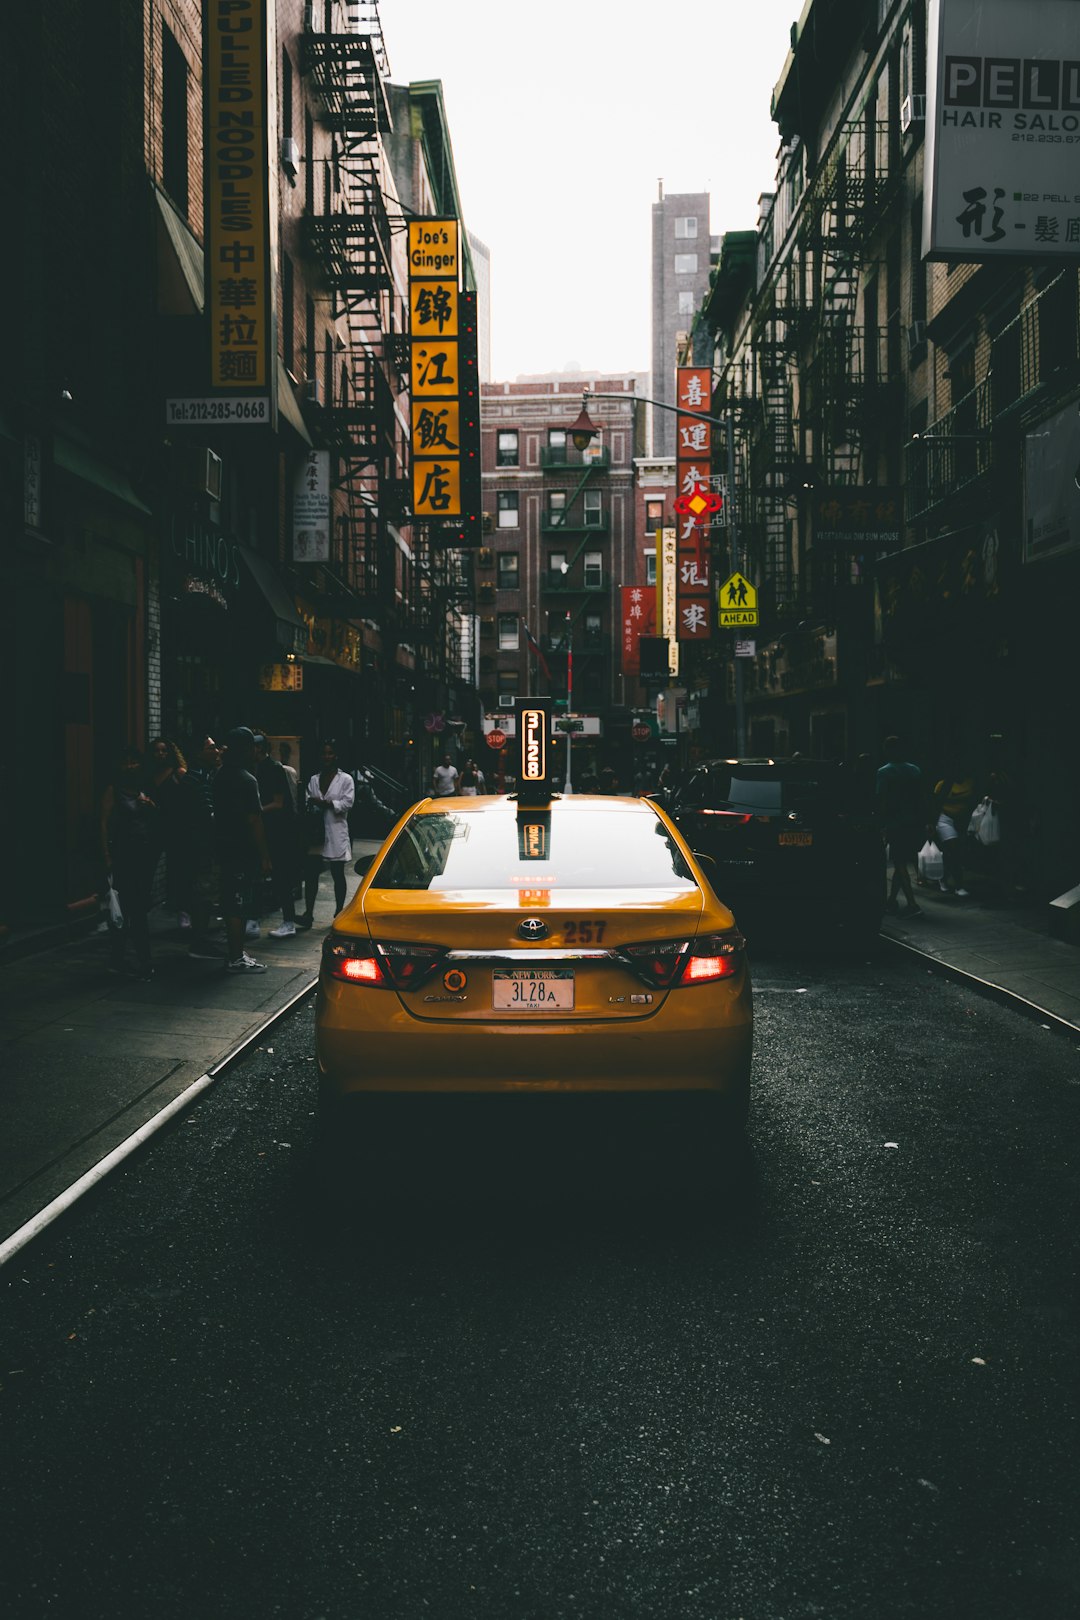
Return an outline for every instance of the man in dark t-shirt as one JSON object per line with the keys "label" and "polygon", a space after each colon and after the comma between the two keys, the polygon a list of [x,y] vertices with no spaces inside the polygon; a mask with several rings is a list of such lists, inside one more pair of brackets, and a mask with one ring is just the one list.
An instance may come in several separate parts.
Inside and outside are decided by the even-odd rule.
{"label": "man in dark t-shirt", "polygon": [[254,733],[247,727],[238,727],[228,733],[223,764],[213,783],[214,828],[221,883],[220,901],[226,930],[227,946],[226,973],[240,975],[266,972],[265,964],[256,961],[243,950],[245,918],[251,908],[252,885],[259,874],[269,875],[271,862],[263,825],[258,783],[252,771],[255,759]]}
{"label": "man in dark t-shirt", "polygon": [[916,864],[926,825],[925,791],[921,772],[915,764],[905,759],[899,737],[891,736],[885,739],[884,750],[886,761],[877,772],[876,784],[877,814],[893,867],[890,893],[886,909],[894,914],[899,911],[898,895],[903,892],[909,914],[920,915],[920,909],[915,902],[908,866]]}
{"label": "man in dark t-shirt", "polygon": [[290,937],[296,934],[294,896],[298,848],[296,816],[288,778],[283,765],[270,756],[266,736],[255,733],[255,773],[258,784],[264,830],[273,868],[272,880],[275,899],[282,911],[282,923],[269,931],[271,939]]}

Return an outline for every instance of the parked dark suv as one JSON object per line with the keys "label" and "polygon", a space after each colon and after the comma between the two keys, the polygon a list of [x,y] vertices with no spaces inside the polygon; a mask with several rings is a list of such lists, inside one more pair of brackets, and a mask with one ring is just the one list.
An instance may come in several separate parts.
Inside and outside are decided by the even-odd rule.
{"label": "parked dark suv", "polygon": [[693,850],[711,857],[716,866],[709,872],[719,898],[732,907],[741,926],[759,926],[766,934],[788,925],[839,933],[854,945],[867,943],[879,930],[885,897],[885,860],[882,840],[866,790],[843,767],[822,760],[761,759],[703,761],[670,797],[666,809]]}

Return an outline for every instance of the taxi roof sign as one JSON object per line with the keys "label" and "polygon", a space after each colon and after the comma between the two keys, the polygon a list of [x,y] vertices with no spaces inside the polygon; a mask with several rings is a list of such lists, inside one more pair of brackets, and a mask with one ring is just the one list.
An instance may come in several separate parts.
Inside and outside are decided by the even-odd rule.
{"label": "taxi roof sign", "polygon": [[718,601],[718,623],[721,628],[735,628],[758,625],[759,620],[756,588],[738,571],[734,571],[720,587]]}
{"label": "taxi roof sign", "polygon": [[518,762],[517,770],[519,806],[546,806],[552,797],[551,774],[552,762],[551,745],[552,699],[517,698],[515,703]]}

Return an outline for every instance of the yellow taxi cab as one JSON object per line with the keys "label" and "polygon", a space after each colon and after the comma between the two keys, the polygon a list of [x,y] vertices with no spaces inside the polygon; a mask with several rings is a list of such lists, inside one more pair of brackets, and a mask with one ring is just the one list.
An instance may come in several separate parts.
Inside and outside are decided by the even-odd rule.
{"label": "yellow taxi cab", "polygon": [[549,720],[544,707],[519,701],[518,728],[522,754],[518,796],[425,799],[400,819],[325,940],[318,993],[316,1044],[323,1137],[334,1138],[353,1099],[374,1095],[516,1093],[646,1093],[709,1096],[728,1131],[739,1134],[747,1117],[752,1041],[752,993],[743,937],[680,834],[657,804],[633,797],[552,795],[547,784]]}

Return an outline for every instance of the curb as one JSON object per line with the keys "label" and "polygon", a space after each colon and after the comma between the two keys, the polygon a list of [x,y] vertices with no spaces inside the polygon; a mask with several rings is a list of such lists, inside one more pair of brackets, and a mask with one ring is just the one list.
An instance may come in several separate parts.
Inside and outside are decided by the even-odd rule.
{"label": "curb", "polygon": [[196,1100],[211,1086],[269,1030],[290,1013],[316,989],[319,980],[315,977],[218,1061],[129,1136],[0,1244],[0,1269],[81,1198]]}
{"label": "curb", "polygon": [[1049,1025],[1056,1032],[1080,1039],[1080,1027],[1010,989],[953,965],[913,944],[883,932],[878,937],[884,942],[919,959],[944,976],[973,988],[988,997]]}

